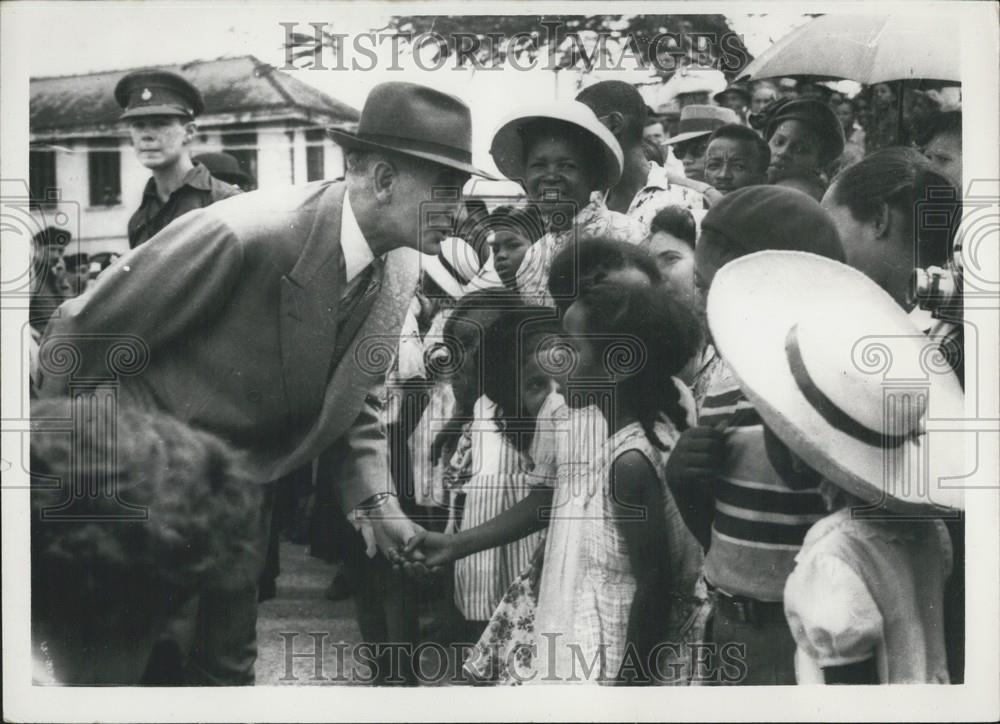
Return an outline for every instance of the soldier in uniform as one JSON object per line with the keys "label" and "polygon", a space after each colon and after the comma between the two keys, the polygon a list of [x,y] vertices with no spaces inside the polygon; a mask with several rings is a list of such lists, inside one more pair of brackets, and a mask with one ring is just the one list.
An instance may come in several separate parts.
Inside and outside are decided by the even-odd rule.
{"label": "soldier in uniform", "polygon": [[239,188],[212,177],[207,168],[192,161],[190,147],[196,132],[195,118],[205,109],[201,94],[192,84],[179,75],[168,71],[155,70],[130,72],[120,80],[115,89],[115,98],[124,111],[120,119],[127,121],[132,142],[139,162],[153,172],[145,188],[140,206],[128,221],[129,247],[135,248],[153,236],[175,219],[192,210],[205,207],[219,200],[241,193]]}

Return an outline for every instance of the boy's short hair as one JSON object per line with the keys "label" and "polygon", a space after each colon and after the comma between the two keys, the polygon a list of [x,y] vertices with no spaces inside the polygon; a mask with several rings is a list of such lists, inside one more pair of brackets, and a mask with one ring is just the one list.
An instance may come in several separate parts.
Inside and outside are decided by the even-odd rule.
{"label": "boy's short hair", "polygon": [[943,265],[950,257],[957,228],[953,220],[960,218],[960,195],[954,183],[937,170],[931,162],[913,148],[901,147],[890,147],[871,154],[840,172],[832,181],[830,194],[834,203],[846,207],[854,219],[866,224],[874,219],[884,205],[897,210],[915,222],[914,228],[918,265]]}
{"label": "boy's short hair", "polygon": [[669,234],[684,241],[693,249],[695,245],[697,230],[693,215],[687,208],[677,205],[670,205],[658,211],[651,222],[651,235],[661,232]]}
{"label": "boy's short hair", "polygon": [[760,173],[764,173],[770,165],[771,155],[769,145],[762,136],[751,128],[738,124],[727,124],[715,130],[709,138],[709,144],[720,137],[745,142],[751,145],[758,160]]}
{"label": "boy's short hair", "polygon": [[632,244],[599,238],[580,241],[569,245],[557,254],[552,262],[548,283],[549,291],[555,302],[557,308],[564,312],[584,289],[603,280],[609,272],[630,268],[639,270],[648,276],[653,284],[661,282],[661,275],[654,261],[644,249]]}
{"label": "boy's short hair", "polygon": [[523,206],[507,206],[497,207],[489,216],[486,221],[487,227],[492,232],[508,231],[514,234],[528,239],[531,244],[540,239],[545,234],[544,221],[537,207],[533,205]]}
{"label": "boy's short hair", "polygon": [[629,83],[617,80],[608,80],[599,82],[584,89],[576,96],[576,100],[583,103],[592,109],[596,116],[602,117],[613,112],[620,112],[626,122],[622,134],[626,142],[637,142],[641,140],[644,127],[647,125],[647,107],[641,95],[635,87]]}

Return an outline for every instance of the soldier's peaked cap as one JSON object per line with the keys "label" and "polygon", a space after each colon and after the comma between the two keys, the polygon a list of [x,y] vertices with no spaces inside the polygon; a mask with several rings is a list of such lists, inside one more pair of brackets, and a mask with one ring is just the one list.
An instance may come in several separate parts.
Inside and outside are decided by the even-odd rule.
{"label": "soldier's peaked cap", "polygon": [[124,111],[120,118],[125,119],[143,116],[172,115],[192,119],[204,112],[204,102],[198,89],[182,76],[173,72],[162,70],[142,70],[127,74],[117,84],[114,91],[115,99]]}

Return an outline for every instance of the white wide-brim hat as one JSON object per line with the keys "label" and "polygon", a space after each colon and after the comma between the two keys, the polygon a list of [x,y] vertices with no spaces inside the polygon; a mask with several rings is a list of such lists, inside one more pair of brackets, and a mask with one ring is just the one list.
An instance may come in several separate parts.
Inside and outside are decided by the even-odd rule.
{"label": "white wide-brim hat", "polygon": [[796,455],[837,486],[862,499],[904,514],[920,515],[965,507],[960,482],[969,473],[964,456],[965,438],[954,422],[964,417],[964,397],[957,378],[939,352],[937,343],[923,334],[889,295],[863,274],[843,264],[805,252],[762,251],[728,262],[714,277],[707,301],[708,320],[714,343],[767,425]]}
{"label": "white wide-brim hat", "polygon": [[599,188],[603,190],[615,186],[621,178],[623,166],[623,152],[616,138],[603,124],[589,107],[581,102],[580,101],[539,102],[524,106],[502,121],[493,135],[490,152],[500,172],[509,179],[523,183],[525,178],[525,152],[521,130],[526,124],[539,119],[557,120],[571,124],[590,134],[597,143],[602,155],[600,169]]}

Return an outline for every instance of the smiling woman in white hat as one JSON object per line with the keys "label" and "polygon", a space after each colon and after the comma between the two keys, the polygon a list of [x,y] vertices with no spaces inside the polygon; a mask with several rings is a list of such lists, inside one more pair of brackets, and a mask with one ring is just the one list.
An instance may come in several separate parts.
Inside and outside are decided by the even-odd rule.
{"label": "smiling woman in white hat", "polygon": [[587,204],[593,191],[605,190],[615,185],[621,176],[624,155],[615,137],[600,121],[589,107],[578,101],[536,103],[519,109],[501,123],[494,135],[490,151],[499,170],[509,179],[520,182],[532,200],[541,201],[555,192],[565,199],[571,199],[581,207]]}
{"label": "smiling woman in white hat", "polygon": [[865,275],[835,261],[800,252],[768,251],[745,256],[724,266],[715,276],[708,299],[708,320],[715,343],[763,419],[769,438],[768,453],[774,465],[792,477],[806,468],[822,476],[832,514],[811,527],[785,589],[785,612],[797,645],[796,666],[798,683],[948,683],[943,633],[943,589],[951,568],[951,546],[941,516],[954,515],[965,505],[957,481],[967,473],[959,433],[935,430],[933,421],[959,417],[963,407],[962,391],[947,365],[894,301]]}
{"label": "smiling woman in white hat", "polygon": [[620,179],[623,166],[623,152],[617,140],[588,106],[578,101],[537,102],[524,106],[502,122],[493,136],[490,152],[503,175],[522,184],[530,200],[538,206],[549,232],[528,250],[518,273],[517,286],[526,301],[537,304],[552,303],[547,289],[548,271],[555,254],[574,239],[598,237],[637,244],[647,235],[643,224],[622,214],[608,210],[603,198]]}

